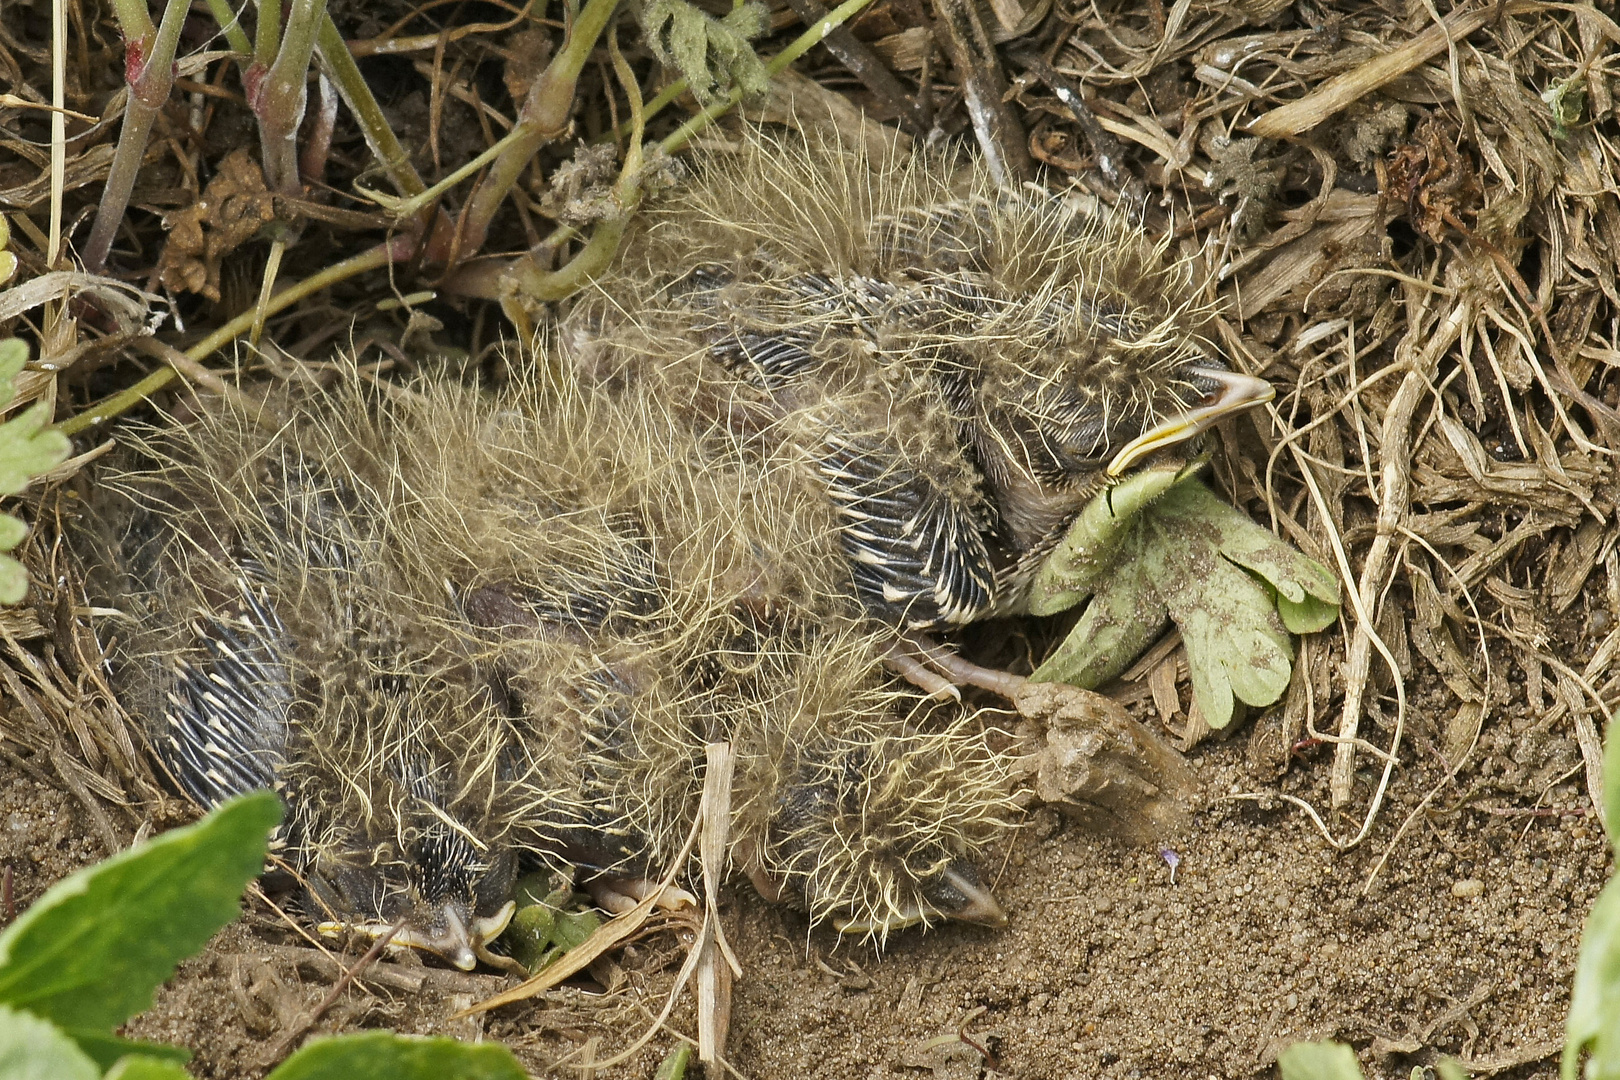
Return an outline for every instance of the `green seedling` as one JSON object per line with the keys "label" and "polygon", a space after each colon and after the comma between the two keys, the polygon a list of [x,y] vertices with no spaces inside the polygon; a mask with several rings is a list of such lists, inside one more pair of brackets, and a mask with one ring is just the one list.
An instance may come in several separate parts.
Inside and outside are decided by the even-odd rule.
{"label": "green seedling", "polygon": [[[239,916],[241,891],[262,869],[270,831],[281,820],[281,805],[274,793],[258,792],[228,802],[193,825],[164,834],[73,875],[54,886],[0,936],[0,1077],[12,1080],[186,1080],[189,1052],[180,1047],[124,1039],[113,1031],[151,1004],[155,988],[172,976],[179,961],[198,952],[215,932]],[[526,1073],[507,1049],[495,1044],[464,1044],[448,1038],[407,1038],[385,1031],[311,1041],[270,1073],[267,1080],[525,1080]]]}
{"label": "green seedling", "polygon": [[514,897],[518,907],[502,938],[514,958],[532,973],[545,967],[568,951],[583,943],[601,924],[601,918],[593,911],[579,908],[580,899],[566,882],[557,882],[550,873],[529,874],[519,881]]}
{"label": "green seedling", "polygon": [[[1583,1075],[1586,1080],[1617,1080],[1620,1076],[1620,878],[1608,881],[1586,919],[1574,980],[1561,1067],[1562,1080],[1573,1080]],[[1604,801],[1609,839],[1620,855],[1620,736],[1616,736],[1615,718],[1610,719],[1604,765]],[[1581,1071],[1582,1054],[1586,1055],[1584,1075]]]}
{"label": "green seedling", "polygon": [[[50,417],[50,403],[40,401],[0,425],[0,496],[19,493],[36,477],[59,465],[72,452],[68,436],[46,426]],[[22,340],[13,338],[0,340],[0,409],[7,407],[16,395],[15,379],[28,361],[28,347]],[[28,582],[27,571],[17,559],[5,554],[0,554],[0,603],[15,604],[25,598]],[[12,551],[27,535],[27,524],[13,516],[0,513],[0,553]]]}
{"label": "green seedling", "polygon": [[1037,572],[1029,603],[1030,613],[1047,616],[1091,600],[1072,632],[1032,678],[1092,688],[1120,674],[1174,620],[1185,642],[1196,701],[1211,727],[1227,726],[1238,700],[1258,707],[1275,703],[1288,685],[1293,657],[1292,635],[1319,631],[1337,619],[1338,582],[1327,568],[1300,553],[1223,502],[1194,477],[1196,466],[1143,469],[1104,491],[1084,508],[1063,541]]}

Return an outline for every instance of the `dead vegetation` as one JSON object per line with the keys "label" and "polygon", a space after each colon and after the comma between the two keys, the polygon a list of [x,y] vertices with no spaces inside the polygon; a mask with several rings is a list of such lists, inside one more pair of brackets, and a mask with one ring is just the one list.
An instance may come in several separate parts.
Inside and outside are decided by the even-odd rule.
{"label": "dead vegetation", "polygon": [[[1231,361],[1280,388],[1271,410],[1228,426],[1216,479],[1239,505],[1340,574],[1346,600],[1341,625],[1304,643],[1287,698],[1243,728],[1254,786],[1238,798],[1291,802],[1335,849],[1377,843],[1364,890],[1413,828],[1502,793],[1523,813],[1595,814],[1602,805],[1600,731],[1620,700],[1620,489],[1614,470],[1620,447],[1620,206],[1611,62],[1620,34],[1609,5],[1510,0],[1440,9],[1433,1],[1105,0],[876,0],[812,47],[753,109],[770,120],[817,109],[862,138],[858,109],[919,139],[972,142],[1009,180],[1084,191],[1202,258]],[[563,100],[569,129],[536,127],[535,94],[565,44],[561,10],[536,3],[339,4],[330,11],[405,158],[378,165],[375,139],[322,76],[311,76],[298,190],[266,186],[242,72],[200,4],[184,22],[172,94],[158,111],[125,217],[100,275],[75,262],[106,182],[128,97],[118,25],[92,0],[65,0],[54,50],[51,2],[36,0],[0,14],[0,199],[18,268],[0,296],[0,333],[28,338],[36,356],[17,401],[49,400],[86,461],[104,440],[103,422],[181,374],[190,394],[218,392],[235,366],[277,378],[302,378],[340,347],[380,374],[435,362],[495,379],[520,356],[502,349],[596,264],[645,190],[673,180],[657,141],[676,149],[699,102],[675,88],[629,16],[587,54]],[[17,771],[70,792],[108,852],[182,813],[152,776],[136,728],[107,692],[86,610],[55,555],[65,473],[34,504],[32,606],[3,613],[5,700],[0,751]],[[1165,641],[1112,689],[1191,748],[1204,738],[1177,643]],[[649,1018],[624,1003],[607,1012],[546,1020],[553,1037],[583,1039],[575,1064],[612,1054],[601,1033],[639,1029]],[[816,0],[770,4],[753,46],[770,58],[828,13]],[[597,977],[668,984],[668,955],[655,942]],[[438,184],[493,148],[491,171]],[[519,160],[508,153],[527,122],[534,132]],[[646,124],[649,151],[633,150],[631,124]],[[1413,788],[1392,822],[1389,791]],[[724,144],[724,122],[701,138]]]}

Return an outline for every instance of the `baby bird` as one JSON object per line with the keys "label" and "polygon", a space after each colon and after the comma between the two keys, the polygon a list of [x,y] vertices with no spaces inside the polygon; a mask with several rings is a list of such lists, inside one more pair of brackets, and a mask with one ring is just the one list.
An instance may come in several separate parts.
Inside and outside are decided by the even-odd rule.
{"label": "baby bird", "polygon": [[195,421],[191,428],[146,432],[137,451],[151,466],[103,478],[98,510],[111,554],[94,576],[128,616],[111,651],[115,683],[125,708],[143,720],[165,766],[182,791],[204,809],[251,789],[274,788],[288,809],[272,849],[302,877],[311,913],[327,929],[353,928],[375,937],[401,921],[392,943],[436,953],[461,969],[471,969],[511,916],[516,853],[509,839],[514,737],[493,686],[479,679],[451,642],[434,641],[388,553],[383,499],[387,478],[358,474],[335,433],[298,423],[269,438],[249,416],[229,412]]}
{"label": "baby bird", "polygon": [[492,396],[444,381],[371,390],[352,372],[327,394],[281,393],[263,413],[239,405],[143,436],[135,449],[145,463],[106,480],[104,587],[130,617],[110,653],[122,701],[145,721],[175,782],[202,807],[258,786],[279,790],[289,809],[278,850],[306,882],[310,910],[324,926],[378,935],[400,923],[393,940],[470,969],[510,918],[513,874],[521,863],[566,862],[594,875],[657,877],[678,853],[696,815],[705,743],[731,741],[738,764],[732,803],[731,860],[766,894],[868,936],[948,917],[998,925],[1006,918],[973,869],[975,856],[1006,823],[1010,766],[991,751],[978,720],[891,686],[882,671],[883,644],[845,593],[827,586],[841,562],[822,506],[803,505],[794,460],[745,452],[725,427],[698,428],[651,394],[588,395],[566,375]]}
{"label": "baby bird", "polygon": [[1200,298],[1191,268],[1118,221],[1092,218],[1046,193],[996,191],[985,175],[933,157],[896,154],[884,160],[812,135],[804,146],[754,131],[730,155],[714,155],[654,213],[620,265],[570,316],[577,361],[606,381],[632,373],[698,412],[797,453],[831,507],[854,590],[871,613],[904,629],[939,629],[1021,609],[1033,571],[1091,496],[1154,452],[1197,435],[1219,419],[1271,399],[1268,383],[1227,369],[1208,338],[1213,309]]}

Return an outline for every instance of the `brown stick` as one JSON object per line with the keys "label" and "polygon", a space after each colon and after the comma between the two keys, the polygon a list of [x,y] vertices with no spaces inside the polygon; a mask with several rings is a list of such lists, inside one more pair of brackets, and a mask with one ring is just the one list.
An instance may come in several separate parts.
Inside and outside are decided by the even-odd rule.
{"label": "brown stick", "polygon": [[1027,178],[1031,171],[1025,133],[1016,114],[1005,100],[1008,87],[998,56],[972,0],[937,0],[938,27],[942,28],[945,47],[959,76],[967,109],[988,167],[998,186],[1010,187]]}

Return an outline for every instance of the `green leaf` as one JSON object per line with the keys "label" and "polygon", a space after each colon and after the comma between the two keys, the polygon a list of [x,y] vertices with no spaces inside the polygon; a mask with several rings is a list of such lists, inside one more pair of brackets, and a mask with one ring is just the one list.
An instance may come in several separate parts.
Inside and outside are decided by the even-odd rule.
{"label": "green leaf", "polygon": [[7,1080],[99,1080],[102,1071],[65,1033],[45,1019],[0,1005],[0,1078]]}
{"label": "green leaf", "polygon": [[1039,568],[1033,581],[1028,606],[1030,613],[1041,617],[1063,611],[1083,601],[1120,561],[1120,549],[1133,535],[1137,515],[1174,485],[1190,476],[1189,469],[1159,466],[1139,470],[1090,501],[1072,523],[1062,542]]}
{"label": "green leaf", "polygon": [[[1586,919],[1573,985],[1561,1069],[1562,1080],[1574,1080],[1579,1074],[1590,1080],[1615,1080],[1620,1077],[1620,877],[1608,881]],[[1611,843],[1620,850],[1620,739],[1619,716],[1610,719],[1604,765],[1604,800]],[[1589,1055],[1583,1075],[1579,1064],[1583,1051]]]}
{"label": "green leaf", "polygon": [[36,476],[48,471],[65,460],[71,450],[71,443],[67,436],[53,428],[45,429],[50,416],[50,405],[42,400],[0,426],[0,495],[16,494]]}
{"label": "green leaf", "polygon": [[1061,682],[1087,689],[1100,685],[1121,673],[1162,632],[1168,619],[1168,609],[1149,579],[1139,543],[1126,544],[1113,577],[1102,591],[1097,593],[1069,635],[1032,675],[1034,681]]}
{"label": "green leaf", "polygon": [[141,1054],[133,1054],[122,1057],[106,1075],[105,1080],[191,1080],[190,1074],[180,1065],[168,1059]]}
{"label": "green leaf", "polygon": [[17,559],[4,555],[0,555],[0,604],[18,604],[26,595],[28,583],[28,575],[25,567]]}
{"label": "green leaf", "polygon": [[269,1074],[266,1080],[529,1080],[526,1073],[508,1049],[496,1043],[470,1044],[447,1038],[404,1037],[387,1031],[313,1040]]}
{"label": "green leaf", "polygon": [[9,405],[15,395],[14,379],[22,370],[27,362],[29,354],[27,344],[20,339],[14,338],[0,339],[0,409]]}
{"label": "green leaf", "polygon": [[1362,1080],[1363,1075],[1354,1051],[1347,1045],[1331,1042],[1296,1043],[1283,1052],[1278,1061],[1282,1080]]}
{"label": "green leaf", "polygon": [[178,961],[199,951],[213,933],[239,916],[241,891],[262,869],[269,831],[282,817],[277,796],[263,791],[230,801],[194,825],[174,830],[77,873],[54,886],[0,936],[0,1003],[26,1008],[67,1028],[107,1033],[151,1004],[154,988],[171,976]]}
{"label": "green leaf", "polygon": [[189,1061],[192,1055],[188,1049],[175,1045],[127,1039],[104,1031],[83,1028],[65,1027],[63,1031],[103,1069],[111,1068],[118,1061],[129,1056],[138,1056],[164,1059],[179,1064]]}
{"label": "green leaf", "polygon": [[1449,1057],[1442,1057],[1435,1063],[1435,1071],[1442,1080],[1469,1080],[1468,1072],[1454,1059]]}
{"label": "green leaf", "polygon": [[684,1080],[691,1053],[691,1045],[683,1041],[670,1051],[657,1068],[653,1076],[653,1080]]}
{"label": "green leaf", "polygon": [[1064,642],[1032,676],[1037,681],[1062,681],[1090,689],[1120,674],[1159,633],[1167,617],[1178,625],[1187,651],[1195,697],[1208,723],[1217,729],[1231,722],[1237,700],[1261,707],[1278,701],[1291,678],[1293,647],[1290,633],[1319,631],[1337,617],[1337,582],[1329,570],[1293,549],[1217,497],[1185,470],[1158,469],[1135,475],[1087,504],[1059,547],[1037,573],[1029,607],[1036,615],[1061,610],[1091,595],[1091,603]]}
{"label": "green leaf", "polygon": [[686,0],[645,0],[640,11],[644,40],[660,63],[678,69],[700,104],[708,104],[719,93],[737,87],[745,99],[757,99],[768,90],[769,74],[748,41],[763,34],[769,25],[769,14],[761,3],[740,4],[720,19],[715,19]]}

